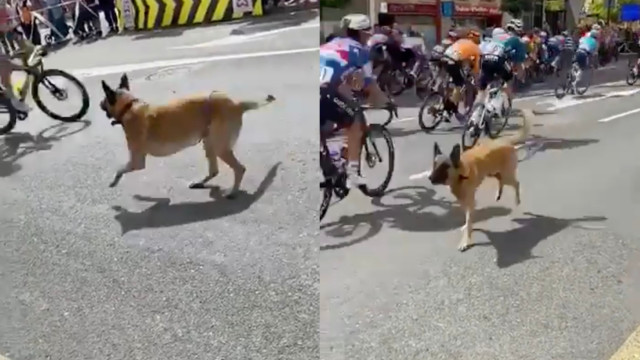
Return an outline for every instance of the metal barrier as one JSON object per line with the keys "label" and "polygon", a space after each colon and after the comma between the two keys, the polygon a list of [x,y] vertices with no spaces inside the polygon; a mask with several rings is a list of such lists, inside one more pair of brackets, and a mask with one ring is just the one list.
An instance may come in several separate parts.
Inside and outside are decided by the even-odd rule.
{"label": "metal barrier", "polygon": [[[247,15],[254,17],[263,16],[262,0],[115,0],[118,18],[118,25],[120,30],[147,30],[168,27],[191,25],[240,19]],[[32,10],[33,18],[63,37],[46,17],[41,14],[53,8],[64,7],[69,10],[71,6],[77,11],[80,5],[96,16],[100,15],[79,0],[72,0],[56,5]]]}

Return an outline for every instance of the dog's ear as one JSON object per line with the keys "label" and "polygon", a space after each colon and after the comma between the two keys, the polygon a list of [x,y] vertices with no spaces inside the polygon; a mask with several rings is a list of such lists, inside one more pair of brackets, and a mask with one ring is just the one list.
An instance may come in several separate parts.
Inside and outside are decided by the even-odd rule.
{"label": "dog's ear", "polygon": [[461,148],[460,144],[456,144],[452,149],[449,157],[454,168],[458,169],[460,165],[461,149]]}
{"label": "dog's ear", "polygon": [[437,156],[442,154],[442,152],[437,142],[434,142],[433,156],[434,160]]}
{"label": "dog's ear", "polygon": [[125,72],[121,77],[119,87],[117,88],[122,89],[130,90],[129,81],[128,77],[127,76]]}
{"label": "dog's ear", "polygon": [[102,87],[105,94],[107,100],[110,105],[111,105],[115,104],[116,100],[116,94],[114,90],[110,88],[108,84],[103,80],[102,81]]}

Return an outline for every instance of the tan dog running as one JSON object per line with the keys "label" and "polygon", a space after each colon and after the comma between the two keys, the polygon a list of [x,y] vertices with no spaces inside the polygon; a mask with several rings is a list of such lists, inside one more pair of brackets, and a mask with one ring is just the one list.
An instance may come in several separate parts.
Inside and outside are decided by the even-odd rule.
{"label": "tan dog running", "polygon": [[247,101],[233,101],[225,93],[213,92],[209,95],[192,97],[176,100],[164,105],[156,106],[145,103],[131,94],[127,76],[124,74],[117,89],[111,89],[106,82],[101,81],[105,97],[100,105],[105,112],[108,118],[113,118],[112,125],[122,124],[130,155],[128,163],[118,170],[109,187],[115,187],[124,174],[144,169],[147,155],[162,157],[171,155],[202,141],[209,167],[209,174],[200,181],[190,184],[190,188],[204,188],[206,182],[214,178],[219,172],[217,160],[219,158],[232,168],[234,175],[233,187],[227,196],[233,197],[238,191],[246,169],[235,157],[233,149],[242,127],[242,116],[246,111],[256,109],[272,102],[276,99],[270,94],[263,102]]}
{"label": "tan dog running", "polygon": [[496,201],[500,200],[504,185],[512,186],[515,191],[516,206],[520,204],[520,184],[516,175],[518,162],[516,148],[516,144],[523,141],[527,138],[530,129],[529,118],[535,116],[531,110],[523,110],[523,126],[514,137],[482,141],[474,147],[461,153],[461,146],[457,143],[453,148],[449,156],[443,155],[437,143],[434,144],[434,156],[432,170],[411,178],[414,179],[428,175],[430,182],[434,185],[448,185],[465,212],[465,224],[461,229],[463,235],[457,250],[464,251],[470,248],[473,244],[471,237],[473,229],[473,214],[475,210],[475,193],[486,177],[494,177],[499,181]]}

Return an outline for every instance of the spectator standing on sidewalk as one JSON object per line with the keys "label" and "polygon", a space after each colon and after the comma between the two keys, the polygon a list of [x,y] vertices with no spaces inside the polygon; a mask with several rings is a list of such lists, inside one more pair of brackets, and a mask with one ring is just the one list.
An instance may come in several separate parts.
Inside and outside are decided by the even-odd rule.
{"label": "spectator standing on sidewalk", "polygon": [[4,51],[6,55],[11,55],[17,50],[17,45],[14,38],[15,34],[14,32],[17,26],[17,16],[11,5],[9,1],[5,0],[0,0],[0,41]]}
{"label": "spectator standing on sidewalk", "polygon": [[109,31],[109,35],[118,33],[118,20],[116,12],[116,7],[115,0],[98,0],[100,8],[104,14],[106,20],[110,29]]}
{"label": "spectator standing on sidewalk", "polygon": [[35,45],[41,45],[41,35],[31,11],[31,3],[27,0],[22,0],[19,8],[19,12],[21,27],[25,37],[29,40]]}

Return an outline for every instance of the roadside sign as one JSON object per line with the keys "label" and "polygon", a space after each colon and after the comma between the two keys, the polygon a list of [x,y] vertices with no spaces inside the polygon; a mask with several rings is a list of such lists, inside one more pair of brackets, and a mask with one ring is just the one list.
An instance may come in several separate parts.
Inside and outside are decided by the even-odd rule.
{"label": "roadside sign", "polygon": [[447,1],[441,1],[441,13],[442,17],[446,18],[450,18],[453,17],[454,9],[454,2],[449,0]]}
{"label": "roadside sign", "polygon": [[386,2],[381,2],[380,5],[380,11],[378,12],[383,13],[387,13],[388,11],[388,6]]}

